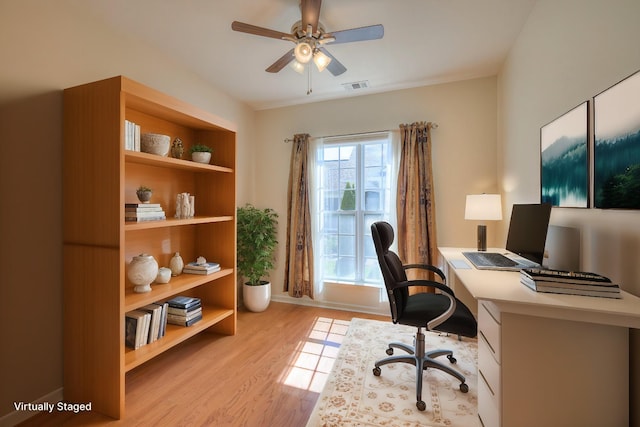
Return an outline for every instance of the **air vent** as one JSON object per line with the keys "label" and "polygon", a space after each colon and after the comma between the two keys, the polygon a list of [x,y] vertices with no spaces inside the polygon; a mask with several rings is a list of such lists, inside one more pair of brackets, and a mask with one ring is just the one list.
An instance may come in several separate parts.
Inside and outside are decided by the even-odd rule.
{"label": "air vent", "polygon": [[341,85],[348,91],[351,91],[365,89],[369,87],[369,82],[365,80],[363,81],[345,83]]}

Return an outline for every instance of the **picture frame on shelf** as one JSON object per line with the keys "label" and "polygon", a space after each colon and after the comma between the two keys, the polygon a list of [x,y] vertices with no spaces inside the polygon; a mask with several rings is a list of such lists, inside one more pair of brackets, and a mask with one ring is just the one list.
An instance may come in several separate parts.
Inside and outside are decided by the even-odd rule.
{"label": "picture frame on shelf", "polygon": [[552,121],[541,127],[540,133],[541,189],[541,203],[550,203],[553,207],[566,207],[585,208],[589,207],[589,101],[585,101]]}
{"label": "picture frame on shelf", "polygon": [[640,209],[640,71],[638,71],[594,97],[594,207],[604,209]]}

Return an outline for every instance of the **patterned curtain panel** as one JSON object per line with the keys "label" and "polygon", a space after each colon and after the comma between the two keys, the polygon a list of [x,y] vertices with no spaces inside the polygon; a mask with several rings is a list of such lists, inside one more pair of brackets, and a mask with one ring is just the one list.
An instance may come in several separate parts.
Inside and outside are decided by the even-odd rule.
{"label": "patterned curtain panel", "polygon": [[[429,122],[417,122],[409,124],[400,124],[401,148],[401,153],[398,177],[397,202],[397,235],[398,253],[404,264],[437,264],[437,251],[435,203],[431,161],[431,141],[430,130],[433,125]],[[419,278],[432,279],[432,273],[417,270],[408,272],[411,280]],[[433,288],[425,288],[416,290],[420,292],[433,292]]]}
{"label": "patterned curtain panel", "polygon": [[309,166],[308,162],[309,134],[296,134],[293,140],[288,191],[288,204],[287,223],[286,260],[284,289],[290,296],[299,298],[306,295],[313,299],[313,259],[310,206],[308,187],[309,183]]}

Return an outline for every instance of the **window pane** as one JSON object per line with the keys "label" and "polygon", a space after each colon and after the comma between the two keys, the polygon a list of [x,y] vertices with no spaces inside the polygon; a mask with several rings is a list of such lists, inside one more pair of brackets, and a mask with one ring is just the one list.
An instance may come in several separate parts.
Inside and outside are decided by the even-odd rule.
{"label": "window pane", "polygon": [[370,190],[365,192],[365,211],[377,211],[382,210],[381,195],[381,191],[372,191]]}
{"label": "window pane", "polygon": [[382,277],[379,264],[377,259],[369,259],[369,258],[365,260],[365,264],[364,277],[367,282],[376,282],[383,283]]}
{"label": "window pane", "polygon": [[339,243],[338,246],[338,250],[339,256],[354,256],[356,252],[355,249],[355,236],[348,236],[340,235],[338,239]]}
{"label": "window pane", "polygon": [[337,277],[341,280],[355,280],[355,270],[356,272],[355,263],[355,258],[351,257],[339,257],[337,264]]}
{"label": "window pane", "polygon": [[339,234],[348,234],[352,236],[356,234],[356,220],[355,215],[340,215],[339,228]]}

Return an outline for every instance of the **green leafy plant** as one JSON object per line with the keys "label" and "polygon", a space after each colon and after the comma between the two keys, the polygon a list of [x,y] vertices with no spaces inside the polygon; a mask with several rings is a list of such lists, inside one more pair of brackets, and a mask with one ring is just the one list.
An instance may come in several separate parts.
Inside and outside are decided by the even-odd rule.
{"label": "green leafy plant", "polygon": [[194,144],[196,145],[192,145],[190,149],[190,153],[199,152],[210,152],[210,154],[213,150],[212,148],[206,145],[200,144]]}
{"label": "green leafy plant", "polygon": [[151,192],[152,190],[151,188],[144,186],[139,186],[136,191],[139,192]]}
{"label": "green leafy plant", "polygon": [[271,208],[259,209],[249,204],[237,209],[237,261],[239,273],[247,279],[247,284],[255,286],[265,283],[263,279],[275,265],[275,250],[278,242],[277,237],[278,214]]}

